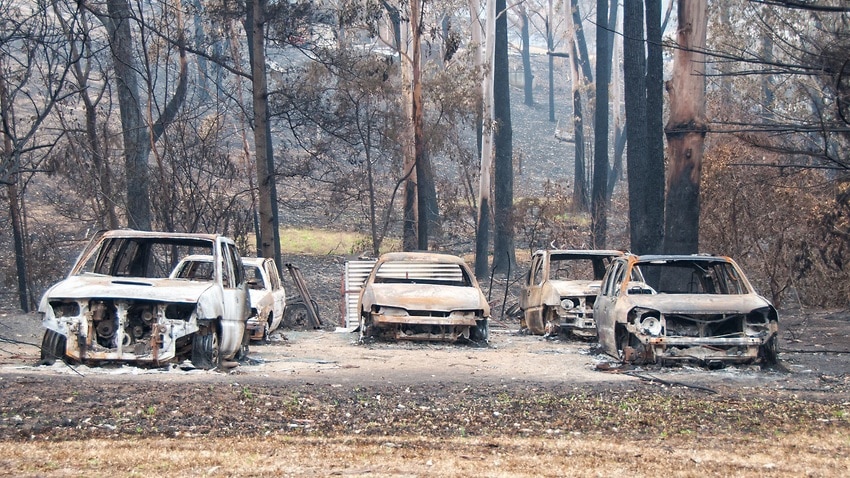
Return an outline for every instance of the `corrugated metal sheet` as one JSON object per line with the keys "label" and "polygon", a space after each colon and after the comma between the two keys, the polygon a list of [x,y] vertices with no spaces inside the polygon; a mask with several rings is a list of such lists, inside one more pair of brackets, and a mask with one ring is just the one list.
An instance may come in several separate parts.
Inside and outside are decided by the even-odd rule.
{"label": "corrugated metal sheet", "polygon": [[430,280],[454,281],[459,282],[463,280],[462,272],[459,265],[453,264],[418,263],[412,262],[404,263],[402,262],[385,262],[377,273],[377,277],[391,279]]}
{"label": "corrugated metal sheet", "polygon": [[361,260],[359,261],[348,261],[345,265],[344,278],[345,326],[348,328],[353,328],[359,326],[360,321],[358,307],[358,299],[362,286],[377,260]]}

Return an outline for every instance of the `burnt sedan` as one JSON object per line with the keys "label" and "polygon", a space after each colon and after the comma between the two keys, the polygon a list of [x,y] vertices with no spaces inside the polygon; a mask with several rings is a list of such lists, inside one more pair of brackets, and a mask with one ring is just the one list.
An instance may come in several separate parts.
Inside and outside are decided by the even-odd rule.
{"label": "burnt sedan", "polygon": [[727,363],[755,363],[774,364],[777,360],[778,315],[776,309],[764,298],[756,293],[740,268],[731,258],[711,255],[659,255],[645,256],[627,255],[614,260],[607,271],[594,306],[599,342],[605,352],[626,362],[636,364],[678,362],[693,362],[712,367],[720,367]]}
{"label": "burnt sedan", "polygon": [[361,339],[375,336],[396,339],[454,342],[459,339],[466,339],[477,342],[486,342],[489,338],[489,326],[490,308],[469,268],[461,258],[446,254],[409,252],[411,253],[388,253],[381,256],[373,268],[362,288],[359,299]]}

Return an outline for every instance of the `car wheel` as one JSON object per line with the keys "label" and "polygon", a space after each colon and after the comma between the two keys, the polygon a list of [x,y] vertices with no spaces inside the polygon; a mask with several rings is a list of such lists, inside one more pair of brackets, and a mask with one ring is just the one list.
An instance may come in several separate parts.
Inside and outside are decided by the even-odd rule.
{"label": "car wheel", "polygon": [[219,338],[217,330],[214,327],[204,335],[197,333],[193,337],[191,362],[195,367],[206,370],[211,370],[221,366],[221,359]]}
{"label": "car wheel", "polygon": [[471,331],[470,339],[474,342],[485,343],[489,342],[489,320],[483,319],[485,320],[477,320],[476,325]]}
{"label": "car wheel", "polygon": [[778,350],[777,337],[778,336],[774,335],[762,346],[760,352],[761,352],[762,360],[765,365],[776,365],[778,362]]}
{"label": "car wheel", "polygon": [[309,312],[307,305],[301,302],[287,304],[287,305],[284,311],[284,315],[283,322],[288,329],[307,329],[310,321]]}
{"label": "car wheel", "polygon": [[270,328],[270,322],[267,322],[264,324],[262,336],[259,343],[264,344],[269,342]]}
{"label": "car wheel", "polygon": [[374,329],[371,322],[371,318],[369,314],[361,314],[361,320],[359,328],[360,338],[361,343],[365,340],[374,336]]}
{"label": "car wheel", "polygon": [[52,330],[47,329],[44,334],[41,347],[39,365],[53,365],[57,359],[65,360],[66,337]]}

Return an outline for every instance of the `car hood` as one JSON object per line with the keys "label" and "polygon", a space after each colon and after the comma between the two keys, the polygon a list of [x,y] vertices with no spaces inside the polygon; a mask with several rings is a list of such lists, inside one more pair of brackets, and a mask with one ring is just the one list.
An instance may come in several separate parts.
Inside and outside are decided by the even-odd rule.
{"label": "car hood", "polygon": [[58,298],[67,299],[80,299],[93,298],[149,300],[171,302],[195,303],[204,292],[214,285],[210,282],[191,281],[160,278],[155,279],[143,278],[122,278],[110,276],[88,275],[70,277],[54,285],[45,295],[50,299]]}
{"label": "car hood", "polygon": [[630,296],[632,303],[637,306],[655,309],[666,314],[698,314],[703,315],[714,314],[747,313],[755,309],[766,307],[770,305],[765,299],[755,294],[735,295],[691,294],[658,294],[650,295],[634,295]]}
{"label": "car hood", "polygon": [[601,285],[601,281],[595,280],[572,280],[568,281],[560,280],[551,280],[550,282],[554,288],[561,297],[568,296],[594,296],[598,294]]}
{"label": "car hood", "polygon": [[378,305],[404,308],[410,310],[446,311],[483,309],[480,293],[476,288],[470,287],[448,286],[420,284],[415,285],[405,284],[373,284],[371,288],[374,300],[374,304]]}

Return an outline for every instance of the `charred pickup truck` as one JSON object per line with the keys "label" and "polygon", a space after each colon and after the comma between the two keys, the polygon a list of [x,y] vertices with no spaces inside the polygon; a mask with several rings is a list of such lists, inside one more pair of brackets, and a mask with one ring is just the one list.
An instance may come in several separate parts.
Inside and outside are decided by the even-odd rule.
{"label": "charred pickup truck", "polygon": [[770,365],[777,362],[778,315],[775,308],[764,298],[756,293],[738,265],[729,257],[710,255],[627,255],[613,260],[603,280],[601,291],[594,305],[594,314],[597,324],[599,343],[605,352],[626,362],[633,364],[691,362],[716,368],[732,363],[757,362]]}
{"label": "charred pickup truck", "polygon": [[612,259],[623,255],[622,251],[612,250],[577,250],[554,249],[536,251],[532,256],[530,268],[521,287],[520,308],[522,312],[520,330],[535,335],[555,336],[572,334],[584,338],[590,338],[596,336],[596,325],[593,315],[593,305],[601,285],[601,280]]}
{"label": "charred pickup truck", "polygon": [[[212,369],[244,352],[247,340],[245,333],[250,304],[241,259],[233,241],[221,235],[112,230],[97,232],[79,257],[67,278],[48,289],[40,301],[39,314],[46,329],[42,343],[41,362],[50,365],[58,359],[71,363],[125,362],[157,365],[189,357],[197,368]],[[168,277],[182,258],[192,254],[209,255],[212,259],[205,270],[184,278]]]}
{"label": "charred pickup truck", "polygon": [[362,287],[359,300],[361,339],[375,336],[397,339],[453,342],[460,339],[482,342],[489,341],[489,326],[490,308],[473,275],[463,259],[447,254],[416,252],[382,254]]}

